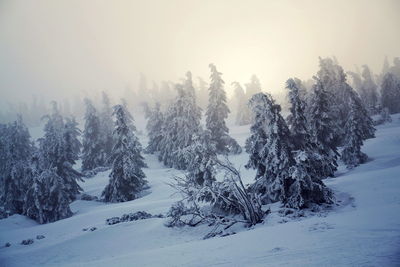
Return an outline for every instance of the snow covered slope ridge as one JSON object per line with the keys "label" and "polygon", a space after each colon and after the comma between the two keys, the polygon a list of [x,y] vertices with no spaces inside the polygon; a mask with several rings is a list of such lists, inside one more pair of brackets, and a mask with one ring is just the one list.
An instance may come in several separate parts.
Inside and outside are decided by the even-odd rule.
{"label": "snow covered slope ridge", "polygon": [[[77,200],[70,205],[74,213],[72,217],[52,223],[41,225],[23,216],[15,215],[0,221],[0,266],[215,266],[400,266],[400,114],[393,115],[393,122],[378,126],[375,138],[366,141],[363,150],[370,158],[368,162],[350,171],[341,166],[337,177],[325,180],[326,184],[335,191],[337,198],[345,200],[348,195],[351,201],[343,207],[330,212],[283,223],[273,216],[266,218],[265,223],[233,235],[202,240],[202,237],[210,230],[203,227],[168,228],[164,226],[165,218],[153,218],[110,225],[104,224],[107,218],[141,210],[154,214],[165,214],[173,202],[180,198],[167,183],[171,182],[171,176],[181,174],[177,170],[164,168],[153,155],[146,155],[146,162],[149,167],[145,171],[150,187],[143,197],[124,203],[110,204],[94,201]],[[86,194],[99,196],[107,183],[109,172],[103,172],[81,184]],[[241,146],[248,135],[248,127],[232,127],[231,133]],[[246,153],[230,157],[237,167],[243,166],[249,157]],[[253,180],[254,172],[241,167],[245,183]],[[34,243],[30,245],[20,245],[21,241],[30,238],[34,239]],[[45,239],[36,239],[37,235],[44,235]],[[11,247],[3,247],[6,242],[10,243]]]}

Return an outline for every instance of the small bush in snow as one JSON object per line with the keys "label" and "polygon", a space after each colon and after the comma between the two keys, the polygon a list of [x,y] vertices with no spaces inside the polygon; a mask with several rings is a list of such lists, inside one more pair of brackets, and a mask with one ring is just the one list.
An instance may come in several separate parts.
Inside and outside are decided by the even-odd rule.
{"label": "small bush in snow", "polygon": [[127,214],[124,214],[120,217],[114,217],[106,219],[106,224],[109,225],[117,224],[122,222],[126,222],[140,220],[152,218],[161,218],[165,217],[161,214],[155,215],[153,215],[144,211],[140,211],[136,212]]}
{"label": "small bush in snow", "polygon": [[32,239],[25,239],[27,240],[23,240],[21,243],[21,245],[30,245],[34,243],[34,240]]}

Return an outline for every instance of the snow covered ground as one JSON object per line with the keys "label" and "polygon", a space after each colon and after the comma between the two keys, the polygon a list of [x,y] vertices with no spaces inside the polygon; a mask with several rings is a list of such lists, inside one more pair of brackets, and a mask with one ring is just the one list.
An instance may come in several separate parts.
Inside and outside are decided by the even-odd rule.
{"label": "snow covered ground", "polygon": [[[290,219],[286,220],[275,213],[266,217],[265,223],[250,229],[244,229],[233,235],[202,240],[203,236],[211,230],[205,226],[200,227],[168,228],[164,226],[165,218],[154,218],[106,226],[105,220],[111,217],[142,210],[153,214],[166,213],[173,202],[180,198],[167,183],[171,182],[171,176],[179,174],[179,171],[165,168],[151,155],[146,155],[146,161],[149,166],[145,171],[150,187],[142,198],[130,202],[115,204],[107,204],[99,202],[78,200],[71,204],[74,215],[67,219],[44,225],[40,225],[24,216],[16,215],[0,221],[0,266],[214,266],[382,266],[400,266],[400,114],[393,116],[393,122],[378,127],[377,138],[366,141],[363,151],[371,157],[369,162],[351,171],[341,167],[336,178],[325,180],[326,184],[336,192],[337,199],[341,201],[341,205],[330,212],[298,219]],[[87,194],[99,196],[109,179],[107,171],[85,181],[82,186]],[[232,127],[232,134],[242,145],[249,132],[247,127]],[[230,158],[238,167],[244,165],[248,157],[246,153]],[[245,182],[251,182],[255,171],[242,169]],[[21,240],[33,238],[35,242],[30,245],[20,245]],[[45,239],[37,240],[36,235],[44,235]],[[11,247],[4,247],[5,242],[11,242]],[[97,227],[93,232],[89,229],[93,227]]]}

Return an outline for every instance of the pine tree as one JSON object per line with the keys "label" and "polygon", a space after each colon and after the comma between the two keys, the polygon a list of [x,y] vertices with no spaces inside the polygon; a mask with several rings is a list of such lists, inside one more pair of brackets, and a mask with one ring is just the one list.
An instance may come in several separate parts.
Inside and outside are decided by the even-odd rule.
{"label": "pine tree", "polygon": [[72,213],[69,206],[69,194],[67,189],[65,188],[63,178],[58,175],[56,168],[51,168],[41,171],[36,169],[33,174],[33,178],[25,196],[23,211],[24,210],[23,214],[35,220],[41,224],[52,222],[72,216]]}
{"label": "pine tree", "polygon": [[[293,162],[293,159],[291,154],[290,133],[285,121],[280,114],[281,109],[279,105],[275,104],[271,97],[262,93],[253,96],[250,102],[254,111],[256,112],[256,121],[252,128],[252,135],[248,141],[249,146],[247,150],[257,157],[250,158],[249,166],[257,168],[257,174],[255,183],[251,186],[254,191],[260,194],[263,203],[270,203],[285,199],[288,186],[289,173],[289,169]],[[259,120],[262,115],[266,120],[261,125]],[[265,141],[261,144],[254,141]],[[259,131],[263,134],[260,137]],[[261,128],[256,130],[256,126]]]}
{"label": "pine tree", "polygon": [[257,76],[256,75],[252,75],[249,83],[245,84],[246,90],[247,99],[250,99],[252,96],[261,92],[261,85],[259,80]]}
{"label": "pine tree", "polygon": [[83,140],[82,163],[82,171],[92,170],[98,167],[104,167],[105,165],[104,158],[102,154],[103,149],[102,146],[101,128],[100,121],[95,108],[92,103],[89,99],[85,99],[86,108],[85,119],[85,124],[83,134]]}
{"label": "pine tree", "polygon": [[349,92],[350,98],[349,98],[351,110],[350,110],[345,127],[346,131],[346,135],[345,142],[341,157],[343,161],[349,169],[353,168],[363,163],[367,160],[367,155],[361,152],[361,147],[366,135],[364,131],[370,127],[365,127],[365,117],[363,107],[360,100],[354,91]]}
{"label": "pine tree", "polygon": [[168,108],[164,118],[165,123],[163,123],[162,132],[163,139],[160,142],[160,147],[159,160],[163,162],[166,166],[181,169],[187,169],[187,162],[184,154],[187,147],[191,144],[193,135],[198,135],[201,130],[200,122],[201,116],[201,109],[196,105],[196,101],[192,84],[191,74],[189,71],[184,86],[178,84],[176,87],[178,95],[174,102]]}
{"label": "pine tree", "polygon": [[163,137],[162,133],[163,121],[163,114],[160,110],[160,104],[157,102],[154,107],[150,112],[146,128],[148,135],[149,138],[148,145],[146,148],[146,152],[151,154],[159,151],[160,149],[160,141],[161,143]]}
{"label": "pine tree", "polygon": [[400,80],[393,74],[389,72],[390,73],[388,73],[384,75],[381,87],[381,98],[382,106],[383,108],[387,108],[389,109],[389,113],[392,114],[400,112]]}
{"label": "pine tree", "polygon": [[289,91],[288,94],[290,105],[290,114],[287,119],[293,142],[295,150],[304,149],[310,144],[311,138],[308,129],[307,120],[305,115],[306,113],[306,102],[301,98],[300,91],[300,84],[296,83],[295,79],[289,79],[286,83],[286,87]]}
{"label": "pine tree", "polygon": [[199,186],[207,185],[211,185],[215,181],[215,177],[216,173],[215,167],[217,159],[217,156],[215,152],[215,148],[211,141],[211,135],[209,131],[205,130],[200,136],[194,135],[192,144],[188,148],[186,152],[188,165],[187,170],[187,177],[190,181],[190,183],[193,183]]}
{"label": "pine tree", "polygon": [[315,167],[315,157],[310,151],[298,150],[293,154],[295,162],[294,165],[290,167],[289,172],[290,182],[284,200],[284,205],[289,208],[299,209],[311,207],[314,204],[332,204],[334,200],[333,194],[317,176],[313,175],[312,171]]}
{"label": "pine tree", "polygon": [[65,147],[64,147],[66,155],[66,160],[72,165],[74,165],[79,158],[82,145],[79,139],[80,135],[81,137],[81,132],[76,121],[74,117],[70,118],[66,118],[66,120],[64,134]]}
{"label": "pine tree", "polygon": [[123,202],[132,200],[138,197],[138,193],[143,190],[144,187],[147,183],[144,172],[142,170],[146,165],[141,154],[142,148],[137,137],[135,136],[134,132],[136,131],[132,117],[124,105],[117,105],[114,107],[115,125],[114,135],[116,142],[112,152],[112,156],[113,164],[109,183],[101,194],[106,202]]}
{"label": "pine tree", "polygon": [[215,144],[217,153],[225,154],[230,153],[241,153],[241,148],[234,139],[229,136],[229,130],[226,125],[225,120],[230,112],[226,104],[226,94],[223,87],[224,86],[224,82],[221,77],[221,73],[217,71],[216,67],[212,64],[210,64],[211,73],[210,77],[211,81],[209,91],[209,102],[206,113],[206,125],[207,129],[211,132],[212,140]]}
{"label": "pine tree", "polygon": [[112,110],[109,97],[105,92],[102,92],[102,110],[99,117],[100,121],[100,132],[102,145],[102,149],[100,157],[102,162],[109,167],[111,165],[110,158],[111,153],[114,143],[113,136],[112,132],[113,132],[114,123],[112,119]]}
{"label": "pine tree", "polygon": [[[75,200],[77,194],[79,194],[82,190],[77,181],[82,179],[82,174],[73,168],[74,162],[75,164],[77,140],[75,135],[76,133],[76,129],[71,131],[66,132],[63,118],[58,110],[57,103],[53,102],[53,110],[51,115],[47,116],[46,115],[47,121],[44,128],[44,137],[39,139],[39,150],[41,161],[40,169],[44,171],[56,172],[59,177],[61,177],[63,190],[66,190],[70,201]],[[67,129],[71,130],[71,125],[69,125]]]}
{"label": "pine tree", "polygon": [[327,92],[322,83],[319,79],[316,79],[316,83],[313,88],[313,93],[311,97],[311,104],[308,112],[309,120],[308,120],[312,136],[312,142],[318,146],[318,152],[321,156],[321,166],[319,166],[319,177],[324,177],[333,176],[337,168],[337,160],[338,154],[336,145],[334,132],[337,126],[334,121],[335,119],[332,115],[330,107],[331,107],[331,95]]}
{"label": "pine tree", "polygon": [[363,65],[363,69],[362,74],[363,80],[360,91],[360,96],[365,106],[368,110],[370,114],[375,114],[378,102],[378,98],[377,87],[376,83],[374,81],[373,76],[368,66],[367,65]]}
{"label": "pine tree", "polygon": [[198,94],[197,92],[198,97],[198,101],[199,105],[202,109],[206,109],[208,101],[208,84],[200,77],[198,77]]}
{"label": "pine tree", "polygon": [[30,168],[31,159],[34,149],[33,145],[31,141],[29,132],[22,120],[22,117],[19,115],[14,123],[12,123],[7,126],[5,125],[1,127],[1,132],[0,151],[1,157],[0,176],[1,187],[0,204],[8,214],[12,214],[17,213],[21,214],[23,209],[24,196],[26,191],[26,187],[29,182],[31,169]]}
{"label": "pine tree", "polygon": [[233,82],[232,85],[234,86],[235,90],[235,97],[237,101],[236,120],[236,125],[242,126],[243,125],[250,124],[251,122],[251,113],[249,108],[247,105],[248,99],[243,89],[239,83],[237,82]]}

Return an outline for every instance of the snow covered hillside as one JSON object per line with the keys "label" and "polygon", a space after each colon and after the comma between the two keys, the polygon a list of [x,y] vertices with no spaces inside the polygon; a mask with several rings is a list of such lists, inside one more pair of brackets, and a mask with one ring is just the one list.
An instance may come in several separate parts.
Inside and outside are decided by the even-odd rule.
{"label": "snow covered hillside", "polygon": [[[335,193],[339,206],[329,212],[301,218],[289,219],[274,212],[266,217],[265,222],[250,229],[238,229],[236,234],[202,240],[211,229],[205,226],[197,227],[169,228],[164,226],[165,218],[152,218],[106,226],[105,219],[126,213],[144,211],[154,214],[165,214],[171,205],[180,198],[169,185],[172,176],[181,174],[177,170],[165,168],[153,155],[146,155],[146,162],[149,167],[145,171],[150,187],[141,198],[124,203],[110,204],[94,201],[77,200],[70,205],[74,213],[72,217],[52,223],[41,225],[21,215],[14,215],[6,219],[0,220],[0,266],[211,266],[215,265],[226,266],[400,266],[400,115],[393,115],[393,122],[378,126],[375,138],[366,141],[363,150],[370,158],[368,162],[350,171],[341,166],[336,177],[324,181]],[[108,182],[108,172],[102,172],[80,184],[87,194],[99,196]],[[245,182],[252,182],[255,172],[243,168],[249,156],[244,153],[231,157],[232,162],[241,169]],[[232,136],[242,145],[249,134],[248,126],[231,127]],[[21,245],[21,240],[33,238],[35,243],[29,245]],[[35,239],[39,235],[45,235],[44,239]],[[8,242],[12,245],[9,247],[3,246]],[[271,211],[277,208],[274,204]]]}

